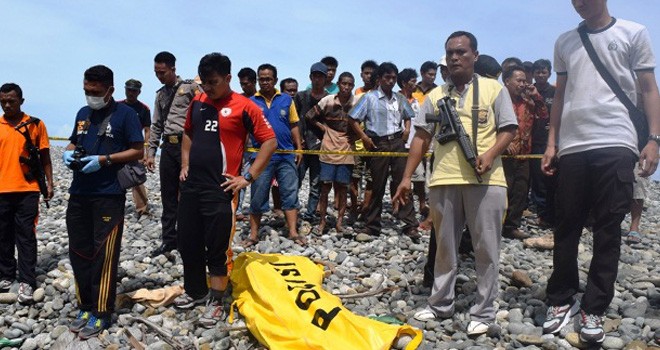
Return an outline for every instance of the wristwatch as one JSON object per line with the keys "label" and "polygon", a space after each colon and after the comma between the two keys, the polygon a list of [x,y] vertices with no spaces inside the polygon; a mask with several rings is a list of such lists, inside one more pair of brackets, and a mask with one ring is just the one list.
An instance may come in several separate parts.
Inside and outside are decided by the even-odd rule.
{"label": "wristwatch", "polygon": [[250,183],[252,183],[254,180],[253,176],[249,172],[248,170],[243,176],[245,180],[249,182]]}
{"label": "wristwatch", "polygon": [[660,135],[656,135],[651,134],[648,138],[649,141],[653,141],[660,145]]}
{"label": "wristwatch", "polygon": [[109,166],[113,163],[112,162],[110,154],[107,154],[106,157],[105,166]]}

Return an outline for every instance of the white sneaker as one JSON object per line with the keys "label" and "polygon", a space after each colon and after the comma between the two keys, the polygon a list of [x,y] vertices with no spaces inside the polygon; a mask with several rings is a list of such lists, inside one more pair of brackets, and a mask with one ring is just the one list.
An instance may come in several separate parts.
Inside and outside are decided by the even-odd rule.
{"label": "white sneaker", "polygon": [[33,289],[29,284],[22,282],[19,285],[18,293],[18,297],[17,299],[19,303],[29,303],[33,301]]}
{"label": "white sneaker", "polygon": [[413,316],[413,318],[419,321],[424,322],[434,320],[437,318],[436,314],[431,310],[427,308],[425,308],[421,310],[416,312]]}
{"label": "white sneaker", "polygon": [[10,288],[13,283],[12,281],[6,280],[2,279],[4,280],[0,280],[0,291],[4,292],[10,289]]}
{"label": "white sneaker", "polygon": [[475,321],[470,321],[470,322],[467,327],[467,334],[470,335],[478,335],[486,333],[491,323],[487,322]]}

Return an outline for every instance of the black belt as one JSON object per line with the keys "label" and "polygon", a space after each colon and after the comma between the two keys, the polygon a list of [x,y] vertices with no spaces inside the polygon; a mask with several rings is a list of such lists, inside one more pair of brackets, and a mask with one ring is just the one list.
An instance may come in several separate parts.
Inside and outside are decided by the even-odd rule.
{"label": "black belt", "polygon": [[182,137],[182,135],[180,134],[171,134],[169,135],[164,135],[163,138],[164,143],[177,144],[181,143]]}
{"label": "black belt", "polygon": [[389,141],[399,138],[397,139],[401,139],[403,134],[401,131],[400,132],[396,132],[396,133],[384,136],[373,136],[371,137],[373,141],[381,141],[385,140]]}

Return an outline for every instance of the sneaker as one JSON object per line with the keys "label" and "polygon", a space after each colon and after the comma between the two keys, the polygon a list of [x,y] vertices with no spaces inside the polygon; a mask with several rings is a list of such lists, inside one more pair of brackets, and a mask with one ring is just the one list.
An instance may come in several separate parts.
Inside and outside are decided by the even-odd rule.
{"label": "sneaker", "polygon": [[580,328],[579,336],[581,341],[587,343],[602,343],[605,337],[605,333],[603,329],[602,321],[602,317],[598,315],[590,314],[585,313],[583,310],[580,310],[580,316],[579,320]]}
{"label": "sneaker", "polygon": [[206,306],[206,309],[203,314],[198,320],[199,325],[205,328],[213,328],[217,323],[225,320],[226,316],[223,306],[222,302],[213,298],[210,298]]}
{"label": "sneaker", "polygon": [[109,328],[110,324],[110,316],[102,317],[98,317],[91,315],[85,327],[80,330],[79,334],[78,334],[81,340],[85,340],[98,335],[105,329]]}
{"label": "sneaker", "polygon": [[80,310],[75,320],[73,320],[69,326],[69,330],[72,332],[77,333],[81,331],[86,325],[88,321],[91,316],[91,313],[87,311]]}
{"label": "sneaker", "polygon": [[13,283],[12,281],[2,279],[4,280],[0,280],[0,290],[1,292],[5,292],[8,291]]}
{"label": "sneaker", "polygon": [[19,284],[18,295],[18,299],[17,297],[18,302],[22,304],[29,303],[33,301],[33,289],[29,284],[22,282]]}
{"label": "sneaker", "polygon": [[572,304],[567,304],[559,306],[550,306],[547,311],[546,321],[543,324],[543,334],[555,334],[559,332],[579,310],[579,301],[575,300]]}
{"label": "sneaker", "polygon": [[192,298],[191,296],[184,292],[183,294],[179,296],[174,299],[174,303],[177,308],[184,309],[188,309],[192,308],[196,305],[205,304],[203,303],[207,302],[210,296],[210,292],[200,298],[196,299]]}
{"label": "sneaker", "polygon": [[472,336],[475,335],[480,335],[486,333],[491,323],[487,322],[475,321],[470,321],[470,322],[467,327],[467,334]]}

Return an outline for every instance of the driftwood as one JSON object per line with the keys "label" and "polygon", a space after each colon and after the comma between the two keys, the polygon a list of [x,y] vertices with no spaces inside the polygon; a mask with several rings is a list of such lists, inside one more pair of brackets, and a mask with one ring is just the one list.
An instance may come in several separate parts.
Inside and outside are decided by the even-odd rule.
{"label": "driftwood", "polygon": [[131,321],[139,322],[150,328],[154,331],[160,336],[162,340],[177,350],[196,350],[197,348],[192,344],[185,344],[175,339],[173,335],[169,332],[163,329],[154,323],[143,318],[130,316],[126,320]]}
{"label": "driftwood", "polygon": [[128,328],[124,328],[123,330],[130,344],[134,349],[139,350],[143,350],[145,349],[142,343],[139,342],[133,335]]}
{"label": "driftwood", "polygon": [[378,295],[400,289],[396,286],[387,287],[379,286],[375,287],[377,288],[373,288],[368,291],[359,293],[351,294],[336,294],[334,295],[342,299],[354,299],[373,296]]}

